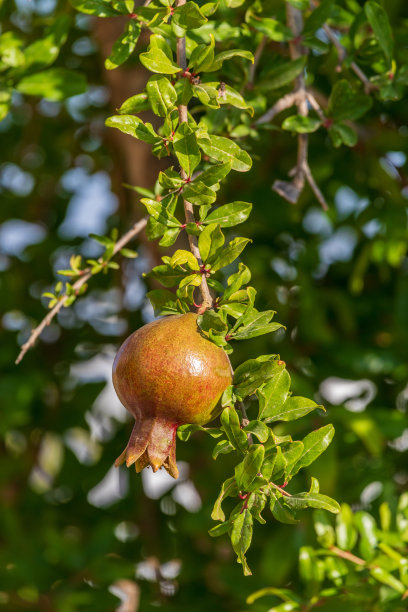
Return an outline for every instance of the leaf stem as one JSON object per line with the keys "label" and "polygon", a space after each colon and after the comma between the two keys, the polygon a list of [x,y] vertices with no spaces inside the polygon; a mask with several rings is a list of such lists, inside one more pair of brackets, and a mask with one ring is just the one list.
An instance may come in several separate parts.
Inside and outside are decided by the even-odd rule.
{"label": "leaf stem", "polygon": [[[206,278],[202,275],[200,287],[200,291],[203,301],[199,308],[200,313],[204,312],[207,308],[211,308],[213,303],[213,299],[210,292]],[[177,63],[184,72],[187,68],[186,49],[186,41],[185,36],[177,39]],[[188,233],[189,246],[191,251],[197,260],[200,268],[203,264],[199,249],[197,237]],[[183,198],[186,223],[194,223],[196,222],[192,203]],[[178,104],[179,124],[188,122],[188,116],[187,105]],[[187,174],[181,167],[180,175],[183,180],[188,178]],[[176,7],[184,5],[187,0],[176,0]]]}

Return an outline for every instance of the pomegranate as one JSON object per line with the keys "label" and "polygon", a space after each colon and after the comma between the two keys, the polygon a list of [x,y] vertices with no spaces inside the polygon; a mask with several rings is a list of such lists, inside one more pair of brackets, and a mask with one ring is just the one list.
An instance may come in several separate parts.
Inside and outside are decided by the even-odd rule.
{"label": "pomegranate", "polygon": [[219,401],[223,391],[232,383],[232,371],[228,356],[223,349],[206,339],[201,333],[197,324],[197,315],[192,313],[164,317],[142,327],[129,336],[119,349],[113,364],[113,383],[119,399],[136,420],[128,445],[115,462],[116,467],[126,461],[128,467],[135,463],[136,472],[151,464],[154,472],[163,466],[172,477],[178,478],[176,462],[176,433],[178,426],[189,423],[203,425],[215,418],[220,412]]}

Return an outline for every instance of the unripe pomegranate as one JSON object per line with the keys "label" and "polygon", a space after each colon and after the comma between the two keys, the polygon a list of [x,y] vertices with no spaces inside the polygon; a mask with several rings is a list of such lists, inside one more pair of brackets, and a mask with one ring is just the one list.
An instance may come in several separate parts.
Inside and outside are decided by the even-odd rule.
{"label": "unripe pomegranate", "polygon": [[136,421],[127,447],[116,461],[117,466],[125,461],[128,467],[135,463],[137,473],[150,464],[155,472],[162,466],[175,478],[179,477],[176,462],[176,433],[178,426],[189,423],[204,425],[220,414],[219,401],[223,392],[232,382],[231,366],[227,355],[224,350],[208,340],[202,335],[197,325],[197,315],[193,313],[165,317],[143,326],[128,337],[119,349],[113,364],[113,383],[120,400]]}

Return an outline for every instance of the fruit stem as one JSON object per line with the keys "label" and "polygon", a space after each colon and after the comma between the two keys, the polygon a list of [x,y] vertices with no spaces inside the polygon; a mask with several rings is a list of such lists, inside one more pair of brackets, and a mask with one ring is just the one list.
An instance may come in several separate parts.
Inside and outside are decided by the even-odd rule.
{"label": "fruit stem", "polygon": [[[202,275],[200,289],[203,302],[200,306],[200,311],[203,312],[208,308],[212,308],[213,300],[205,275]],[[177,38],[177,62],[184,74],[187,68],[186,51],[186,41],[185,37]],[[203,264],[199,249],[197,237],[188,233],[189,246],[191,251],[197,260],[200,268]],[[183,198],[186,223],[196,223],[194,215],[192,203]],[[188,123],[188,118],[187,105],[178,104],[179,124]],[[184,181],[192,180],[182,167],[179,174]],[[176,0],[176,7],[184,5],[187,0]]]}

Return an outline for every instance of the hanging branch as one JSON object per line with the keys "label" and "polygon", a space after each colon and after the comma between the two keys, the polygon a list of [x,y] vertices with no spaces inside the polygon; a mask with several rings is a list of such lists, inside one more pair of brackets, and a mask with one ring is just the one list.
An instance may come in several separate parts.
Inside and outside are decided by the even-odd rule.
{"label": "hanging branch", "polygon": [[[338,52],[340,63],[344,61],[348,54],[345,48],[338,39],[333,30],[327,24],[323,25],[323,29],[329,39],[334,45]],[[368,78],[358,65],[353,61],[350,63],[350,67],[361,81],[364,86],[365,93],[369,94],[378,89],[376,85],[370,82]]]}
{"label": "hanging branch", "polygon": [[[308,134],[298,134],[298,143],[297,164],[290,174],[293,178],[292,182],[278,180],[274,182],[272,188],[280,195],[290,202],[296,204],[307,181],[323,209],[327,210],[328,206],[322,193],[318,187],[314,179],[308,163]],[[307,117],[309,111],[308,104],[310,100],[303,73],[296,78],[294,91],[281,99],[256,122],[260,124],[272,119],[276,114],[285,110],[291,106],[296,105],[300,116]],[[289,43],[289,49],[291,60],[293,61],[303,56],[305,51],[301,44],[301,33],[303,29],[303,18],[300,10],[287,3],[286,6],[287,24],[293,33],[293,38]],[[313,98],[312,107],[316,110],[317,101]],[[319,107],[319,117],[324,116]]]}
{"label": "hanging branch", "polygon": [[[91,267],[81,270],[81,277],[72,285],[70,293],[66,292],[59,296],[57,304],[52,308],[37,327],[33,329],[28,340],[22,346],[19,354],[15,362],[16,364],[20,363],[29,349],[33,347],[43,331],[52,321],[55,317],[66,304],[69,298],[73,295],[79,295],[81,290],[93,275]],[[139,221],[117,241],[113,250],[112,257],[117,254],[120,250],[141,232],[146,227],[148,216]]]}
{"label": "hanging branch", "polygon": [[[199,313],[203,312],[208,308],[212,307],[213,301],[204,272],[203,272],[200,286],[200,290],[202,298],[202,303],[199,309]],[[182,78],[186,78],[184,74],[187,68],[186,51],[186,39],[184,35],[183,37],[177,39],[177,63],[182,69]],[[188,237],[190,249],[192,253],[196,258],[201,269],[203,264],[198,245],[197,237],[189,233]],[[196,222],[192,203],[185,199],[183,199],[186,224]],[[188,113],[186,105],[178,104],[179,124],[188,123]],[[179,174],[183,180],[189,179],[188,175],[182,167]],[[176,5],[178,7],[185,4],[187,0],[177,0]]]}

